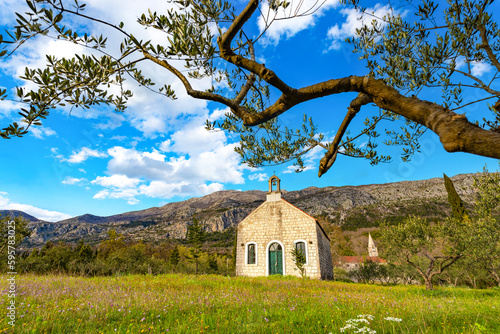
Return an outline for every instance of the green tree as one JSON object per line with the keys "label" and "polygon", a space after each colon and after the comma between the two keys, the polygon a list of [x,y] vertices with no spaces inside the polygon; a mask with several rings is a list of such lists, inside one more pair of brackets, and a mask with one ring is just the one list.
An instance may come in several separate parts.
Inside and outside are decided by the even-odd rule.
{"label": "green tree", "polygon": [[88,245],[84,243],[83,239],[81,239],[78,244],[75,250],[76,254],[77,261],[81,263],[86,263],[91,262],[94,258],[94,252],[93,252],[91,247]]}
{"label": "green tree", "polygon": [[60,241],[56,244],[50,241],[49,240],[42,248],[41,252],[42,260],[46,265],[44,269],[48,272],[63,273],[67,273],[70,262],[73,256],[73,249],[70,245]]}
{"label": "green tree", "polygon": [[357,282],[361,282],[366,284],[370,283],[373,284],[378,279],[380,279],[384,271],[379,264],[374,262],[370,259],[365,259],[357,268],[349,272],[349,276]]}
{"label": "green tree", "polygon": [[187,233],[187,241],[191,246],[189,256],[190,260],[195,263],[195,273],[197,276],[199,267],[200,261],[201,256],[203,255],[202,250],[203,243],[205,239],[205,234],[201,225],[198,219],[195,216],[193,219],[193,223],[188,226]]}
{"label": "green tree", "polygon": [[237,232],[238,234],[237,228],[234,235],[234,240],[231,255],[231,259],[232,267],[235,268],[236,268],[237,252],[237,240],[238,242],[237,236]]}
{"label": "green tree", "polygon": [[0,218],[0,234],[1,238],[0,245],[0,253],[2,257],[7,256],[7,252],[13,250],[17,250],[17,246],[27,237],[31,236],[31,231],[27,226],[29,221],[20,215],[13,217],[10,215],[2,215]]}
{"label": "green tree", "polygon": [[170,264],[175,268],[179,262],[180,260],[180,255],[179,250],[177,244],[173,249],[170,256]]}
{"label": "green tree", "polygon": [[292,258],[295,265],[295,270],[298,270],[302,278],[304,278],[306,274],[306,270],[305,266],[306,262],[306,257],[302,250],[297,248],[298,247],[293,247],[292,251],[291,252]]}
{"label": "green tree", "polygon": [[122,249],[126,247],[124,240],[122,235],[117,233],[116,230],[112,229],[107,232],[108,239],[101,242],[98,247],[97,252],[98,250],[98,256],[102,258],[107,258],[111,254],[119,249]]}
{"label": "green tree", "polygon": [[[117,111],[124,111],[133,92],[124,88],[125,79],[130,77],[143,87],[154,90],[168,98],[176,98],[170,82],[156,83],[138,68],[137,64],[150,63],[173,74],[189,96],[222,104],[231,110],[224,121],[213,123],[207,121],[207,129],[219,128],[240,134],[241,144],[236,150],[250,167],[294,161],[298,170],[304,169],[301,156],[317,146],[325,150],[318,172],[319,177],[331,168],[338,154],[366,158],[373,164],[390,161],[391,157],[377,152],[377,139],[382,131],[387,137],[386,145],[402,145],[402,159],[407,160],[420,149],[419,139],[427,129],[438,135],[445,150],[449,152],[459,151],[500,159],[500,92],[497,88],[498,75],[488,83],[470,69],[477,63],[490,66],[500,72],[499,51],[500,31],[490,7],[492,0],[468,0],[441,2],[422,0],[418,6],[412,1],[405,1],[397,8],[390,8],[385,16],[373,19],[374,14],[361,7],[358,0],[343,0],[344,5],[354,7],[371,22],[356,31],[356,37],[349,39],[353,49],[366,61],[368,70],[365,76],[334,77],[329,80],[298,87],[259,61],[258,40],[264,36],[276,19],[290,19],[315,13],[324,2],[315,1],[310,8],[304,1],[294,2],[270,0],[267,13],[259,0],[249,0],[245,3],[222,0],[177,0],[172,2],[177,8],[163,12],[137,13],[138,22],[146,28],[166,33],[165,44],[158,44],[151,40],[138,40],[124,23],[107,22],[87,14],[82,1],[42,0],[27,0],[27,8],[17,15],[17,25],[0,40],[3,48],[0,57],[8,57],[22,45],[37,37],[55,38],[85,46],[94,52],[67,59],[47,55],[46,67],[38,69],[26,69],[22,78],[38,88],[31,90],[21,87],[16,88],[16,99],[26,105],[20,111],[24,125],[13,122],[0,132],[4,139],[26,134],[30,126],[40,125],[53,109],[66,105],[87,109],[97,104],[113,105]],[[295,130],[279,125],[276,117],[307,101],[345,92],[359,93],[348,106],[345,116],[332,141],[327,144],[311,118],[305,117],[302,126]],[[489,115],[480,123],[457,112],[462,108],[482,101],[490,101]],[[110,28],[124,38],[118,49],[109,48],[106,36],[92,34],[89,27],[95,25]],[[353,121],[365,105],[374,105],[379,108],[366,109],[370,114],[358,132],[348,133]],[[208,77],[223,83],[204,91],[195,89],[193,82]],[[261,33],[252,33],[249,20],[261,14],[265,23]],[[401,131],[394,131],[395,126],[379,130],[384,121],[402,121]],[[462,99],[466,90],[473,92],[479,97],[472,101]],[[1,89],[0,99],[10,99],[6,89]],[[183,61],[186,69],[180,70],[173,63]],[[421,93],[433,97],[433,102],[420,98]],[[72,19],[85,21],[92,24],[73,24]],[[436,91],[444,93],[440,100]]]}
{"label": "green tree", "polygon": [[474,178],[474,186],[477,190],[477,198],[475,204],[475,212],[478,216],[478,219],[468,224],[464,238],[464,242],[468,245],[468,255],[474,263],[478,264],[487,271],[500,287],[500,221],[492,216],[492,210],[500,208],[500,172],[491,173],[485,168],[483,172]]}
{"label": "green tree", "polygon": [[452,217],[459,220],[468,219],[469,215],[462,200],[456,191],[452,181],[446,174],[443,174],[444,182],[445,186],[448,196],[448,200],[452,209]]}
{"label": "green tree", "polygon": [[410,265],[417,271],[424,281],[427,290],[433,290],[433,284],[432,280],[434,276],[439,275],[463,256],[462,230],[455,220],[449,219],[445,222],[440,224],[430,224],[424,219],[417,217],[410,217],[400,224],[393,226],[385,226],[381,231],[381,239],[383,243],[383,254],[385,258],[398,262],[402,262]]}
{"label": "green tree", "polygon": [[474,181],[473,185],[477,190],[477,196],[475,204],[475,211],[478,216],[482,218],[488,217],[492,215],[492,213],[496,208],[497,212],[500,205],[500,171],[490,173],[486,167],[484,167],[483,172],[478,175],[474,177]]}
{"label": "green tree", "polygon": [[[456,192],[450,179],[445,177],[445,184],[452,210],[452,219],[458,228],[452,232],[457,234],[459,240],[462,244],[466,257],[463,262],[464,276],[475,277],[481,276],[480,269],[485,270],[499,286],[500,284],[500,222],[492,216],[492,212],[500,206],[500,177],[498,172],[494,173],[490,173],[485,166],[483,172],[474,177],[473,187],[476,192],[476,200],[474,209],[474,213],[477,218],[470,218],[465,208],[463,202]],[[469,280],[473,286],[476,286],[475,278]]]}
{"label": "green tree", "polygon": [[218,265],[217,258],[218,258],[217,253],[211,253],[208,259],[208,266],[210,270],[214,273],[217,273],[218,269]]}

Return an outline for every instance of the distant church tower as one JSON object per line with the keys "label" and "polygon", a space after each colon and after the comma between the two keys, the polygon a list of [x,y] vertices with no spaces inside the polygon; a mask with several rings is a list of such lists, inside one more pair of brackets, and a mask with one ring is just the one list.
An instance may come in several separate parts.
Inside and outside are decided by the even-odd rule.
{"label": "distant church tower", "polygon": [[378,251],[372,238],[370,232],[369,234],[368,247],[369,257],[378,257]]}

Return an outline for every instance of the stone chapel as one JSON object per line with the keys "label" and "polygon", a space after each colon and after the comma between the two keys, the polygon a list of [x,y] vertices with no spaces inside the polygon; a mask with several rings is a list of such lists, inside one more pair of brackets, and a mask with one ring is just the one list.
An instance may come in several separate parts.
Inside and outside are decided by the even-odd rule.
{"label": "stone chapel", "polygon": [[322,279],[333,279],[333,270],[330,244],[330,240],[317,220],[281,198],[280,179],[276,176],[272,176],[269,180],[269,190],[266,201],[257,208],[238,224],[237,237],[236,276],[265,276],[278,274],[300,276],[300,272],[296,268],[292,254],[293,247],[305,254],[305,275],[311,278]]}

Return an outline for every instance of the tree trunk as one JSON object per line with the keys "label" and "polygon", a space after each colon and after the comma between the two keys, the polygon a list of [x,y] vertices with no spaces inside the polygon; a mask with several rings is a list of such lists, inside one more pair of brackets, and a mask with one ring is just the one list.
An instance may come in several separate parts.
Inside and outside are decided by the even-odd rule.
{"label": "tree trunk", "polygon": [[432,276],[430,277],[424,277],[425,282],[426,290],[433,290],[432,277]]}
{"label": "tree trunk", "polygon": [[500,276],[496,270],[490,270],[490,273],[493,278],[497,283],[500,288]]}

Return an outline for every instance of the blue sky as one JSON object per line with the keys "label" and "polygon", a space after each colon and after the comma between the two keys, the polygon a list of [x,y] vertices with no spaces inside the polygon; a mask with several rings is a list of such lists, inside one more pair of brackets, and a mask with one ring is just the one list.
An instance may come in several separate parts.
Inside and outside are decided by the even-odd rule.
{"label": "blue sky", "polygon": [[[205,119],[220,120],[227,110],[222,105],[191,99],[182,90],[180,83],[169,74],[153,66],[146,66],[142,69],[160,83],[170,83],[177,92],[178,100],[172,101],[129,84],[135,94],[124,114],[119,114],[105,107],[82,111],[77,108],[54,110],[42,126],[34,128],[24,137],[1,141],[2,159],[0,166],[0,209],[18,209],[50,222],[88,213],[103,216],[136,210],[201,196],[220,190],[266,190],[268,178],[275,172],[282,180],[282,189],[295,190],[310,187],[357,185],[423,179],[481,171],[486,163],[492,171],[497,169],[497,160],[460,153],[449,154],[444,151],[436,135],[429,131],[421,138],[422,150],[408,163],[403,163],[399,157],[400,150],[385,147],[380,139],[381,152],[393,156],[393,163],[370,166],[368,161],[340,156],[330,171],[321,178],[317,178],[317,167],[323,151],[315,150],[306,156],[307,169],[301,173],[292,173],[288,165],[252,169],[242,164],[234,150],[239,138],[224,132],[207,132],[204,128]],[[328,79],[367,73],[363,64],[343,41],[359,24],[354,11],[346,8],[334,1],[328,1],[314,15],[292,20],[278,21],[256,47],[257,57],[293,86],[299,87]],[[76,45],[50,39],[36,39],[0,64],[0,86],[10,90],[26,84],[17,78],[25,66],[36,67],[43,66],[45,54],[68,56],[85,51]],[[311,116],[328,139],[333,137],[354,94],[342,94],[302,104],[287,112],[279,121],[288,126],[301,123],[303,113]],[[136,16],[150,8],[159,12],[165,9],[157,0],[92,0],[87,2],[87,12],[115,23],[122,21],[137,36],[159,38],[135,24]],[[24,11],[23,2],[18,0],[1,0],[0,5],[0,25],[4,28],[13,25],[13,11]],[[17,112],[20,105],[12,101],[1,101],[0,106],[0,126],[4,127],[19,118]],[[378,109],[366,106],[353,122],[353,131],[360,128],[363,120]],[[487,107],[483,104],[462,109],[470,119],[481,119],[481,112]],[[98,26],[87,26],[89,32],[111,34],[110,48],[122,38]],[[494,74],[490,68],[476,63],[475,71],[485,78]],[[246,29],[256,35],[260,32],[259,17],[254,17]],[[373,10],[382,13],[385,7],[373,2]],[[205,80],[196,84],[201,88],[208,88],[209,82]],[[398,128],[401,124],[394,123],[387,126]]]}

